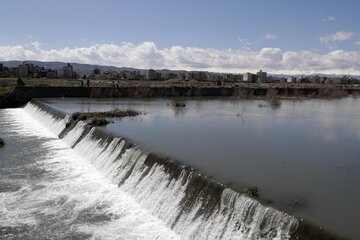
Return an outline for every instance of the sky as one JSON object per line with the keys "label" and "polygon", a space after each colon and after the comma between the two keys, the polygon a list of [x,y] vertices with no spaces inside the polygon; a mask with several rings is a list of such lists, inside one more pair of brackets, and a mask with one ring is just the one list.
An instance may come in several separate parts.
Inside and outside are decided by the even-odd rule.
{"label": "sky", "polygon": [[298,74],[316,73],[343,74],[353,74],[360,75],[360,1],[356,0],[198,0],[97,0],[59,0],[55,1],[43,0],[0,0],[0,61],[15,60],[59,61],[142,68],[199,70],[240,73],[262,69],[271,73]]}

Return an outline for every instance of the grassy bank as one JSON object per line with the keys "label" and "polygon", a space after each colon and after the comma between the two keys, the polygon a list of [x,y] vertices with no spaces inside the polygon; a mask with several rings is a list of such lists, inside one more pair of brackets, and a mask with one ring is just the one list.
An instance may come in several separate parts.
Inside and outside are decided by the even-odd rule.
{"label": "grassy bank", "polygon": [[[219,86],[217,82],[206,81],[208,82],[198,81],[171,80],[165,81],[154,81],[144,80],[140,81],[136,80],[90,80],[89,83],[90,87],[215,87],[219,88],[234,87],[259,88],[305,88],[303,87],[312,88],[317,88],[330,89],[334,88],[343,89],[360,89],[360,86],[350,85],[327,84],[305,83],[256,83],[234,82],[222,82]],[[27,87],[76,87],[87,86],[87,80],[59,79],[29,79],[23,78],[22,80]],[[13,78],[0,78],[0,87],[15,87],[16,85],[17,79]]]}
{"label": "grassy bank", "polygon": [[14,87],[8,86],[0,86],[0,97],[6,96],[7,95],[11,93],[14,89]]}

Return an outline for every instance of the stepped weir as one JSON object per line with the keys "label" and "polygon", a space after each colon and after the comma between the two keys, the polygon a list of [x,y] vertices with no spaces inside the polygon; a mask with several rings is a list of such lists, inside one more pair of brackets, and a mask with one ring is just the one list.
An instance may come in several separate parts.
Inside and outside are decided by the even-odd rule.
{"label": "stepped weir", "polygon": [[92,164],[101,174],[118,187],[119,191],[128,195],[141,206],[171,229],[183,239],[291,239],[295,236],[302,236],[297,233],[300,228],[307,231],[311,228],[307,225],[303,225],[294,217],[286,213],[264,205],[256,200],[235,191],[218,182],[207,177],[189,166],[185,166],[178,162],[158,154],[145,151],[129,140],[112,134],[101,128],[91,127],[82,121],[73,121],[66,114],[40,102],[33,101],[24,106],[25,111],[57,136],[82,158]]}

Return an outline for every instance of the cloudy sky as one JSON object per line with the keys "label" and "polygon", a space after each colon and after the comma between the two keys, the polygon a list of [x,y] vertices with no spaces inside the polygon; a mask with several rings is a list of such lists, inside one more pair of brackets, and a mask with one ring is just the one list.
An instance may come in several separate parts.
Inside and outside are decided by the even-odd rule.
{"label": "cloudy sky", "polygon": [[360,1],[356,0],[198,0],[97,0],[60,0],[56,1],[42,0],[0,0],[0,60],[31,60],[77,62],[140,68],[202,70],[239,73],[261,69],[273,73],[301,74],[306,73],[319,73],[360,74]]}

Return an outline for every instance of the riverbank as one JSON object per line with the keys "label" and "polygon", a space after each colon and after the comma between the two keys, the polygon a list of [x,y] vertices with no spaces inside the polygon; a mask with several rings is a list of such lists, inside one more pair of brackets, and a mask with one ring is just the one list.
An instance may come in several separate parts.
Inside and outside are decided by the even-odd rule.
{"label": "riverbank", "polygon": [[244,98],[246,99],[257,98],[265,98],[269,99],[280,98],[336,98],[352,95],[356,96],[360,95],[360,88],[349,85],[334,85],[312,84],[257,84],[235,83],[225,83],[219,86],[214,83],[198,82],[132,82],[116,84],[112,86],[102,83],[98,86],[87,87],[75,86],[45,86],[41,85],[27,86],[18,86],[11,92],[4,96],[0,97],[0,108],[10,108],[22,106],[34,98],[67,98],[71,97],[75,98],[121,98],[125,97],[134,98],[175,97],[214,97],[218,96]]}

